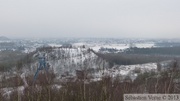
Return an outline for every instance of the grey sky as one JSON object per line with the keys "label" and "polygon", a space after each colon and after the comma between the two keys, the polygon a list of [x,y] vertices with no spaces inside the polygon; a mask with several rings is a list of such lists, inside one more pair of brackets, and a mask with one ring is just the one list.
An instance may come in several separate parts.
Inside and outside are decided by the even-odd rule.
{"label": "grey sky", "polygon": [[180,0],[0,0],[0,35],[11,37],[40,37],[42,34],[42,37],[121,37],[134,37],[167,38],[180,38]]}

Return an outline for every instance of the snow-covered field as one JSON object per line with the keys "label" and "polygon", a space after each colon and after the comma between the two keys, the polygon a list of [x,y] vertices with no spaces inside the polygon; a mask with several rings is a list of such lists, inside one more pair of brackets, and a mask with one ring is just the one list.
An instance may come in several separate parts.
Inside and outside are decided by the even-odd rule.
{"label": "snow-covered field", "polygon": [[[90,48],[97,52],[102,48],[115,49],[119,51],[119,52],[123,51],[123,50],[133,46],[140,48],[148,48],[155,47],[155,42],[151,41],[138,40],[122,39],[103,39],[94,38],[90,39],[71,39],[67,38],[61,39],[40,39],[36,38],[38,39],[21,39],[7,40],[0,40],[0,43],[10,43],[14,44],[12,48],[12,50],[18,50],[20,48],[25,50],[20,50],[23,52],[28,53],[33,51],[37,49],[36,48],[45,46],[60,47],[64,45],[65,44],[71,44],[73,48],[74,47],[80,47],[85,46],[86,48]],[[6,45],[2,47],[0,47],[0,51],[2,50],[11,49],[11,47],[9,47]]]}
{"label": "snow-covered field", "polygon": [[[86,43],[81,43],[83,42],[79,43],[75,43],[72,45],[77,47],[80,46],[85,45],[85,46],[90,48],[97,52],[102,48],[115,49],[119,50],[123,50],[131,47],[132,44],[113,44],[99,43],[90,43],[92,44]],[[133,46],[139,48],[150,48],[155,47],[155,44],[151,42],[146,42],[148,43],[134,43]]]}

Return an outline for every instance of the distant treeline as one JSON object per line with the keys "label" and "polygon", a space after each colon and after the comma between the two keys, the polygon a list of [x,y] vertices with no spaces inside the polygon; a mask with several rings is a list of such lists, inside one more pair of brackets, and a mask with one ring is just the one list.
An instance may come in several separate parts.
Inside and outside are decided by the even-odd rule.
{"label": "distant treeline", "polygon": [[100,57],[108,61],[113,65],[115,62],[115,64],[124,65],[142,64],[144,63],[157,62],[168,60],[171,60],[175,58],[178,59],[180,58],[179,55],[180,57],[180,46],[178,47],[162,47],[146,48],[139,48],[135,47],[127,49],[122,53],[97,53],[93,51],[96,54]]}
{"label": "distant treeline", "polygon": [[146,48],[137,48],[137,47],[126,49],[128,50],[124,51],[124,53],[129,54],[139,54],[154,55],[169,55],[178,56],[176,55],[180,56],[180,46],[176,47],[160,47]]}
{"label": "distant treeline", "polygon": [[180,47],[180,42],[161,42],[159,43],[154,44],[159,47]]}
{"label": "distant treeline", "polygon": [[154,62],[158,62],[168,60],[174,59],[174,57],[168,56],[153,55],[149,55],[133,54],[117,53],[104,53],[106,54],[100,53],[95,53],[95,54],[104,59],[108,61],[111,65],[112,67],[114,63],[120,65],[129,65],[140,64]]}

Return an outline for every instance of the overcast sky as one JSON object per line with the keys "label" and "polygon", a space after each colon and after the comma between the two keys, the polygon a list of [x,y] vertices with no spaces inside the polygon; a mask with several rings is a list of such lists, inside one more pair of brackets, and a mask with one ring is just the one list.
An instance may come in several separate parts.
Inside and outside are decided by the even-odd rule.
{"label": "overcast sky", "polygon": [[15,37],[78,37],[110,37],[121,38],[125,37],[136,38],[140,37],[141,38],[180,38],[180,0],[0,0],[0,36]]}

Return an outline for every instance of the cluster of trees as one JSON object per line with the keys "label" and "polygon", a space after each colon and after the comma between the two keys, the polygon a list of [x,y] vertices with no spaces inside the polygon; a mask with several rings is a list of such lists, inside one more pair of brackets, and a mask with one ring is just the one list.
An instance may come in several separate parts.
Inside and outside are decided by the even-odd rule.
{"label": "cluster of trees", "polygon": [[127,49],[124,53],[129,54],[140,54],[155,55],[178,55],[179,57],[180,53],[180,46],[176,46],[178,47],[159,47],[145,48],[138,48],[136,47]]}
{"label": "cluster of trees", "polygon": [[16,65],[17,61],[25,56],[25,53],[23,53],[19,51],[5,50],[7,51],[0,51],[0,71],[5,71],[9,70]]}
{"label": "cluster of trees", "polygon": [[155,44],[157,45],[155,46],[164,47],[180,47],[180,43],[178,42],[160,42]]}
{"label": "cluster of trees", "polygon": [[106,48],[102,47],[98,50],[101,52],[107,52],[114,53],[120,51],[118,49],[114,48]]}
{"label": "cluster of trees", "polygon": [[167,60],[173,59],[173,57],[167,56],[150,55],[144,55],[136,54],[132,54],[116,53],[108,53],[104,54],[100,53],[96,53],[98,56],[108,61],[109,63],[110,61],[111,67],[115,62],[115,64],[122,65],[129,65],[140,64],[153,62],[157,62]]}
{"label": "cluster of trees", "polygon": [[12,69],[14,67],[18,67],[16,68],[21,69],[24,65],[28,65],[36,60],[35,59],[34,57],[33,59],[33,55],[39,51],[41,52],[43,51],[48,53],[52,51],[53,48],[51,47],[40,47],[42,48],[37,48],[36,51],[28,53],[29,54],[24,53],[20,51],[7,50],[1,51],[0,52],[0,71],[6,71]]}
{"label": "cluster of trees", "polygon": [[[26,87],[22,95],[15,91],[15,92],[11,93],[10,98],[10,100],[15,101],[13,100],[28,101],[79,101],[123,101],[123,94],[141,94],[145,93],[160,94],[180,94],[180,90],[176,87],[179,87],[179,84],[173,82],[176,78],[180,79],[180,71],[172,71],[170,72],[164,72],[160,73],[160,77],[157,76],[158,74],[154,72],[147,73],[147,72],[138,76],[133,82],[121,82],[117,76],[115,79],[111,77],[103,77],[102,80],[96,82],[92,82],[86,83],[86,79],[82,79],[74,81],[68,80],[70,81],[60,83],[56,82],[57,85],[57,83],[61,85],[62,85],[62,87],[58,89],[56,87],[52,87],[53,84],[55,84],[54,80],[53,80],[55,76],[54,74],[50,74],[50,78],[48,80],[45,75],[46,74],[40,74],[40,75],[37,80],[37,86],[32,85],[32,80],[31,82],[32,77],[29,77],[30,81],[28,82],[30,86]],[[1,94],[0,95],[0,100],[6,100]]]}

